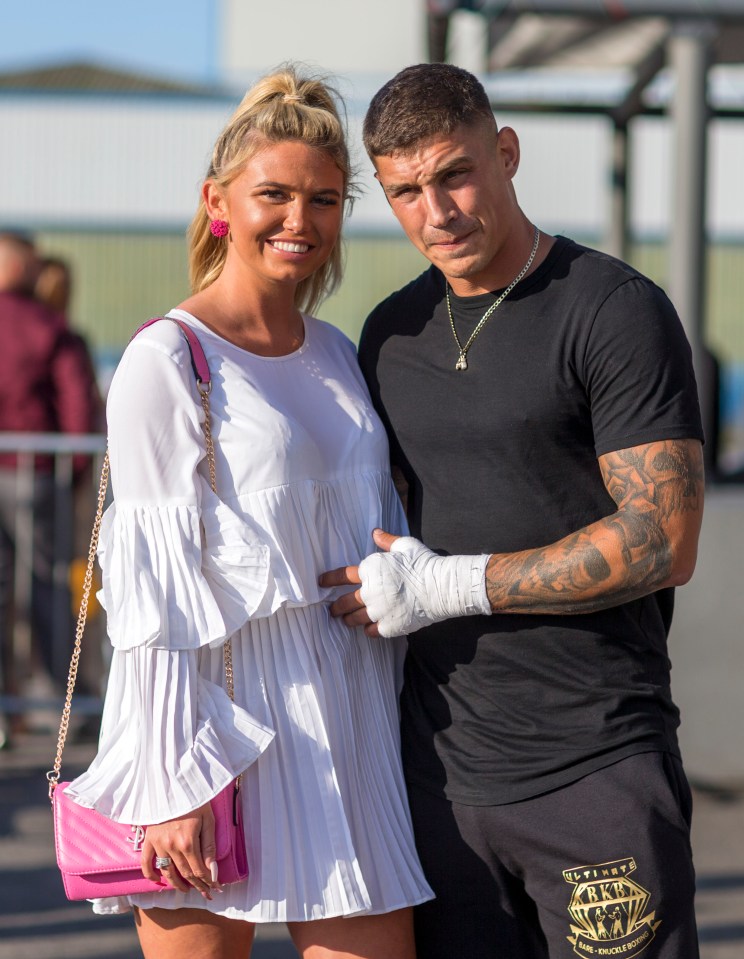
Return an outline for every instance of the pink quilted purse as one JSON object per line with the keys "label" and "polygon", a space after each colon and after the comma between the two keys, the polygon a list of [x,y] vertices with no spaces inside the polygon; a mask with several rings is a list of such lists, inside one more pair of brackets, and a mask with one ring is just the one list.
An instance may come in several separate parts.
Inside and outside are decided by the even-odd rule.
{"label": "pink quilted purse", "polygon": [[[47,776],[53,810],[56,854],[67,898],[71,900],[102,898],[165,891],[172,888],[166,881],[153,882],[144,876],[141,869],[141,852],[147,826],[115,823],[95,810],[78,805],[66,792],[67,783],[60,783],[62,753],[66,739],[85,623],[109,473],[109,460],[106,452],[101,475],[96,517],[94,522],[70,668],[54,766]],[[240,795],[241,776],[220,792],[211,802],[215,820],[216,855],[219,883],[224,884],[245,880],[248,874]],[[187,340],[205,416],[204,430],[211,487],[216,492],[214,445],[211,433],[209,398],[211,379],[207,361],[197,337],[187,324],[176,321]],[[233,700],[232,648],[229,639],[224,645],[224,654],[227,692]],[[149,320],[137,332],[162,318]]]}
{"label": "pink quilted purse", "polygon": [[[154,882],[144,877],[140,867],[142,843],[146,832],[145,827],[115,823],[94,810],[78,805],[64,792],[68,783],[59,783],[54,791],[53,802],[56,854],[67,898],[77,900],[131,895],[173,889],[165,881]],[[241,814],[241,804],[237,784],[231,783],[210,802],[215,816],[218,875],[221,885],[244,880],[248,875]]]}

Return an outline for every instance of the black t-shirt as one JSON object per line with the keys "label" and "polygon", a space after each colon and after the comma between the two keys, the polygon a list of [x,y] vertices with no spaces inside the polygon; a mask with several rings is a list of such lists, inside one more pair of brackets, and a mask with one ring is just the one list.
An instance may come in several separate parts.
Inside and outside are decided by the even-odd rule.
{"label": "black t-shirt", "polygon": [[[378,306],[367,319],[360,343],[360,361],[375,404],[389,432],[392,458],[408,479],[411,533],[442,554],[509,552],[545,546],[615,511],[596,460],[607,452],[666,439],[703,438],[689,346],[676,313],[663,291],[625,264],[559,236],[543,263],[497,308],[468,351],[468,371],[455,371],[458,351],[447,316],[444,277],[433,267]],[[611,609],[582,615],[499,614],[445,621],[410,636],[401,704],[403,752],[408,779],[463,804],[495,804],[516,801],[559,786],[632,753],[659,749],[677,752],[678,712],[671,698],[667,641],[674,591],[666,589]],[[465,343],[494,296],[451,297],[459,339]]]}

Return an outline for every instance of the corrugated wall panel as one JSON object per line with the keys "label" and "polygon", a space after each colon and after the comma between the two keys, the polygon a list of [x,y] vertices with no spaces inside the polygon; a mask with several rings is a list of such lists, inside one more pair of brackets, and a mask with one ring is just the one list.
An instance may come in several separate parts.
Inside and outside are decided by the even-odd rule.
{"label": "corrugated wall panel", "polygon": [[230,106],[159,100],[107,98],[39,98],[2,96],[0,100],[0,141],[8,147],[0,151],[0,222],[50,226],[85,225],[151,226],[157,228],[185,224],[191,217],[209,157],[210,147],[230,112]]}
{"label": "corrugated wall panel", "polygon": [[[156,97],[50,97],[1,94],[0,105],[0,224],[63,228],[182,229],[191,218],[214,139],[238,102],[181,100]],[[566,232],[597,241],[608,231],[611,133],[609,122],[597,117],[562,117],[528,114],[503,114],[498,122],[514,127],[521,138],[522,162],[515,183],[525,212],[549,232]],[[631,226],[637,235],[657,238],[669,228],[672,173],[669,123],[663,119],[641,118],[633,122],[631,173]],[[710,138],[709,223],[712,237],[744,238],[744,120],[712,122]],[[401,235],[361,147],[360,115],[350,116],[350,137],[362,192],[348,224],[351,232],[379,231]]]}

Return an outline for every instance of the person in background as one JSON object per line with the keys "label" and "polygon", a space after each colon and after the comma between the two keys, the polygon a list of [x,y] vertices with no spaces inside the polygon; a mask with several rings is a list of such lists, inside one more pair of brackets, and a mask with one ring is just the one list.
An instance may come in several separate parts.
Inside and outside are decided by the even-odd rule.
{"label": "person in background", "polygon": [[[39,260],[34,287],[35,298],[56,312],[66,332],[66,355],[67,375],[90,385],[90,422],[88,433],[105,433],[105,409],[95,364],[87,339],[75,329],[70,314],[74,281],[74,272],[68,260],[59,256],[42,256]],[[71,523],[72,555],[70,560],[68,581],[70,600],[65,629],[68,635],[73,635],[73,617],[77,617],[83,590],[91,525],[95,511],[95,504],[90,495],[90,482],[93,477],[92,460],[89,455],[73,456],[73,481]],[[86,641],[82,647],[77,686],[78,693],[99,700],[105,683],[106,672],[103,654],[103,631],[100,605],[96,601],[89,603],[86,631]],[[97,742],[100,729],[100,713],[93,711],[85,717],[74,717],[73,739],[77,742]],[[59,619],[64,616],[60,605]]]}
{"label": "person in background", "polygon": [[[388,524],[401,533],[406,524],[390,475],[386,433],[372,408],[351,341],[310,312],[340,279],[342,218],[350,191],[350,162],[338,106],[328,85],[288,67],[257,82],[217,139],[189,236],[192,295],[166,315],[190,326],[204,348],[212,377],[210,422],[216,449],[216,493],[212,491],[203,433],[204,417],[184,337],[174,322],[158,321],[133,337],[112,380],[107,406],[113,504],[104,518],[102,537],[103,595],[113,652],[97,758],[67,792],[116,821],[149,823],[141,857],[145,876],[166,879],[173,890],[98,903],[98,912],[135,908],[135,923],[146,959],[193,956],[229,959],[249,956],[257,923],[286,922],[298,951],[308,959],[414,959],[411,907],[432,896],[415,851],[399,753],[398,696],[404,641],[382,644],[330,616],[331,593],[316,584],[321,571],[349,554],[360,560],[372,547],[371,527]],[[241,773],[249,877],[221,888],[214,864],[214,821],[209,801]],[[224,641],[231,638],[235,705],[225,691]]]}
{"label": "person in background", "polygon": [[[80,347],[74,334],[68,331],[60,313],[35,298],[35,285],[39,270],[39,259],[33,242],[22,234],[0,233],[0,350],[11,374],[6,377],[0,401],[0,428],[1,432],[38,433],[88,433],[100,426],[100,410],[92,365],[81,361]],[[69,611],[69,600],[54,601],[61,587],[52,583],[55,557],[55,495],[52,456],[37,454],[29,483],[19,483],[17,455],[9,450],[0,454],[0,649],[2,653],[2,691],[8,694],[20,692],[14,673],[12,638],[18,616],[30,612],[31,633],[38,666],[60,691],[64,686],[68,649],[53,649],[54,617],[61,610]],[[16,576],[27,577],[31,584],[30,611],[15,610]],[[31,543],[18,543],[18,516],[31,514],[34,523]],[[4,717],[2,739],[8,741],[10,722]],[[67,637],[71,649],[72,629],[57,631]],[[76,461],[77,469],[84,470],[87,460]]]}
{"label": "person in background", "polygon": [[424,959],[537,959],[599,954],[694,959],[698,956],[690,833],[691,799],[677,744],[678,711],[671,696],[667,643],[675,587],[688,581],[695,566],[704,492],[700,414],[689,346],[674,308],[662,290],[623,262],[540,230],[521,210],[514,185],[521,154],[516,132],[496,124],[485,89],[469,72],[443,63],[406,68],[375,94],[364,122],[364,143],[391,209],[431,268],[371,312],[361,337],[360,361],[376,407],[388,429],[393,463],[407,484],[411,538],[375,532],[376,554],[321,578],[323,586],[361,585],[335,603],[333,613],[381,638],[410,634],[401,704],[403,757],[418,848],[436,898],[416,909],[416,946]]}
{"label": "person in background", "polygon": [[38,300],[45,303],[52,309],[67,319],[72,291],[72,271],[66,260],[58,257],[43,257],[39,262],[34,285],[34,293]]}
{"label": "person in background", "polygon": [[[58,315],[60,321],[68,332],[65,340],[65,344],[71,376],[79,376],[82,381],[90,385],[91,393],[89,400],[91,411],[91,423],[89,432],[99,432],[105,429],[105,417],[101,393],[97,383],[96,371],[90,347],[85,337],[74,329],[70,319],[70,312],[73,289],[73,271],[68,261],[58,256],[46,256],[39,259],[34,285],[34,294],[37,300],[43,303]],[[78,477],[85,471],[87,459],[75,460],[75,470]]]}

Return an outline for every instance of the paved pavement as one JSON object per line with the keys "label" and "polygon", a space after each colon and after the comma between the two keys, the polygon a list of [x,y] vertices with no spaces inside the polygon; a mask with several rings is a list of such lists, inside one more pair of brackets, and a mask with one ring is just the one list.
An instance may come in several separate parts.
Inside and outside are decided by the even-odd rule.
{"label": "paved pavement", "polygon": [[[130,917],[95,917],[85,903],[67,903],[54,861],[51,819],[44,773],[51,764],[55,743],[50,734],[34,733],[19,740],[13,750],[0,752],[0,959],[141,959]],[[697,908],[703,959],[744,959],[744,791],[728,791],[709,787],[696,789],[693,837],[699,888]],[[261,929],[251,959],[298,959],[282,925]],[[94,749],[88,745],[68,745],[65,755],[64,778],[71,778],[89,764]]]}

